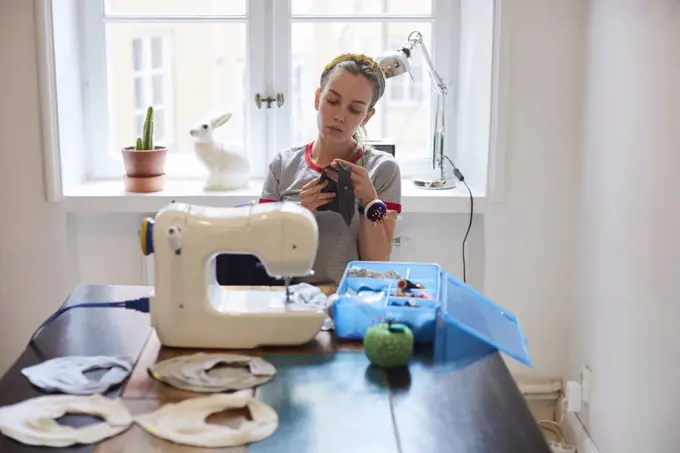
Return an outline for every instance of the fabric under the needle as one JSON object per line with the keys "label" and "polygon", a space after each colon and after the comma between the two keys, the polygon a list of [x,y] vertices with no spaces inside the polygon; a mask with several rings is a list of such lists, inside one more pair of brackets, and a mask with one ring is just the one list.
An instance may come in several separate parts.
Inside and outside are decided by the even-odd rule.
{"label": "fabric under the needle", "polygon": [[323,293],[323,291],[315,286],[304,282],[289,286],[290,295],[289,296],[289,308],[294,310],[297,309],[303,310],[308,309],[323,309],[327,314],[322,330],[330,330],[333,326],[332,318],[328,314],[328,309],[331,304],[331,299]]}
{"label": "fabric under the needle", "polygon": [[[135,417],[135,422],[150,434],[175,443],[193,446],[213,448],[221,448],[241,446],[262,440],[271,435],[278,428],[278,417],[276,412],[270,407],[259,401],[246,392],[239,392],[232,394],[216,394],[186,399],[177,403],[168,403],[155,411]],[[240,425],[236,427],[207,423],[206,420],[209,415],[231,409],[247,408],[250,412],[251,420],[242,419]]]}
{"label": "fabric under the needle", "polygon": [[[133,366],[132,358],[122,357],[94,356],[66,356],[56,358],[22,369],[21,373],[34,385],[48,392],[60,392],[77,395],[87,395],[107,392],[110,388],[123,382],[131,373]],[[90,378],[83,373],[90,371],[103,370],[108,370],[99,378]]]}
{"label": "fabric under the needle", "polygon": [[[86,396],[80,395],[46,395],[37,397],[12,405],[0,407],[0,432],[5,435],[19,442],[29,445],[55,447],[66,447],[79,444],[93,444],[117,435],[126,430],[133,422],[132,416],[120,399],[110,399],[98,394]],[[61,424],[55,420],[69,413],[85,414],[100,418],[104,421],[77,428]]]}
{"label": "fabric under the needle", "polygon": [[276,371],[274,366],[260,357],[253,357],[245,355],[222,353],[201,353],[179,356],[159,362],[149,367],[148,372],[154,378],[174,387],[184,390],[203,393],[220,392],[250,388],[266,383],[273,377]]}

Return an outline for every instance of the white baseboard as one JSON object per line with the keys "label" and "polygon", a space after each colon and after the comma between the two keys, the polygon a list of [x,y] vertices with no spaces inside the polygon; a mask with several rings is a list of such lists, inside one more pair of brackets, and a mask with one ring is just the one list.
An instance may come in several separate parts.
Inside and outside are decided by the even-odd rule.
{"label": "white baseboard", "polygon": [[576,453],[601,453],[581,422],[575,414],[570,412],[565,413],[565,414],[561,424],[562,433],[568,443],[576,447]]}

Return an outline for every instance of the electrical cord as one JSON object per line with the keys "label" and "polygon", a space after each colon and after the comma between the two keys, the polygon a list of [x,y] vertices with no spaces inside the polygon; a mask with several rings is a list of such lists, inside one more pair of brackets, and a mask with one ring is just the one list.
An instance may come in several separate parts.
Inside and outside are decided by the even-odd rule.
{"label": "electrical cord", "polygon": [[34,332],[30,338],[29,343],[33,341],[40,332],[55,320],[64,313],[74,308],[121,308],[132,309],[144,313],[149,313],[149,298],[146,297],[118,302],[88,302],[62,307],[43,322]]}
{"label": "electrical cord", "polygon": [[568,443],[566,438],[563,433],[562,426],[562,421],[566,412],[566,407],[567,399],[565,398],[561,401],[560,408],[560,414],[559,421],[547,420],[539,420],[537,423],[542,432],[545,439],[552,453],[576,453],[576,447]]}
{"label": "electrical cord", "polygon": [[466,232],[463,239],[462,244],[462,253],[463,275],[463,281],[467,284],[466,256],[465,247],[466,249],[466,242],[470,232],[473,220],[474,208],[474,200],[473,195],[470,188],[465,180],[464,176],[461,171],[457,168],[453,162],[448,156],[443,156],[446,158],[453,168],[454,174],[458,180],[464,184],[469,194],[470,204],[469,220]]}

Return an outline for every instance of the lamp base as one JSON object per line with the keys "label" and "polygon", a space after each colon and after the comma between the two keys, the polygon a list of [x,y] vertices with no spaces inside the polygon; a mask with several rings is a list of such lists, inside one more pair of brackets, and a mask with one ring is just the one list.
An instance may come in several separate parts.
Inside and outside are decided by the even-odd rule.
{"label": "lamp base", "polygon": [[416,178],[413,179],[412,182],[416,187],[429,190],[447,190],[455,188],[457,184],[457,181],[455,177],[451,177],[450,179],[438,179]]}

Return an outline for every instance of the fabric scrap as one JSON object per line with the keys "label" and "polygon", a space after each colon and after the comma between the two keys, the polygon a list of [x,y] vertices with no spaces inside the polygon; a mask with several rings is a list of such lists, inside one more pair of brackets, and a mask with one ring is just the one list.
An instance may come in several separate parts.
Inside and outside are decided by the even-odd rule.
{"label": "fabric scrap", "polygon": [[159,362],[149,367],[148,372],[154,378],[176,388],[193,392],[206,393],[220,392],[250,388],[266,383],[273,377],[276,371],[274,366],[260,357],[253,357],[245,355],[225,353],[201,353],[179,356]]}
{"label": "fabric scrap", "polygon": [[324,294],[322,290],[316,286],[303,282],[289,286],[290,294],[288,308],[294,310],[298,309],[302,310],[307,309],[320,309],[326,311],[326,317],[321,329],[325,331],[333,328],[333,321],[331,317],[328,313],[328,309],[332,304],[333,300]]}
{"label": "fabric scrap", "polygon": [[[24,368],[20,371],[32,384],[48,392],[59,392],[76,395],[88,395],[102,393],[123,382],[130,374],[133,368],[133,360],[127,357],[89,356],[67,356],[54,358],[38,364]],[[88,378],[84,373],[90,371],[103,370],[107,370],[99,379]]]}
{"label": "fabric scrap", "polygon": [[[135,417],[135,422],[151,435],[179,444],[201,447],[220,448],[241,446],[263,440],[275,432],[278,426],[278,416],[274,409],[252,397],[248,391],[229,394],[215,394],[187,399],[176,403],[167,403],[155,411]],[[243,419],[237,427],[206,423],[206,419],[209,415],[231,409],[248,408],[252,420]]]}
{"label": "fabric scrap", "polygon": [[[133,423],[132,417],[120,398],[110,399],[98,394],[88,396],[80,395],[46,395],[33,398],[11,405],[0,407],[0,432],[6,436],[24,444],[36,446],[65,447],[81,444],[93,444],[122,433]],[[69,413],[92,415],[105,421],[76,428],[59,423],[55,420]]]}

